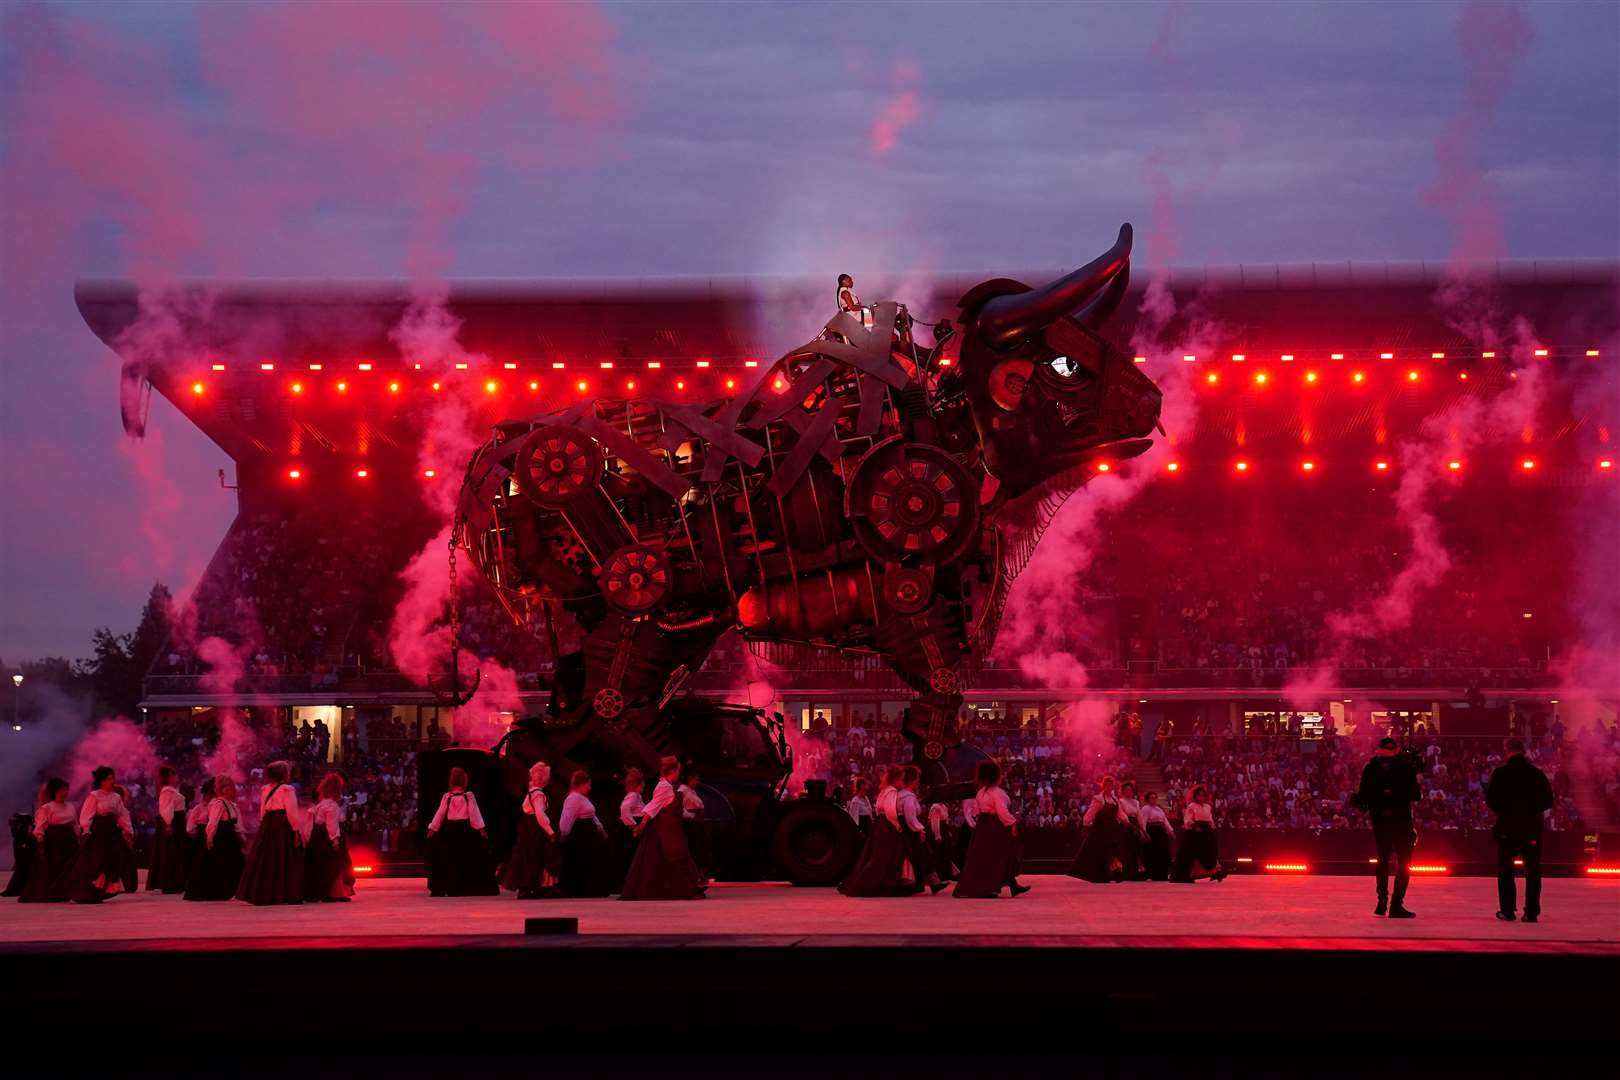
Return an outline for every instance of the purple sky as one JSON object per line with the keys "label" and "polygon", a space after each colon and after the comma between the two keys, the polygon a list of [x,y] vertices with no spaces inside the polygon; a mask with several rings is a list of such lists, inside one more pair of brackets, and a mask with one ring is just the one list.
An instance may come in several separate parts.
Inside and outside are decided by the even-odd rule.
{"label": "purple sky", "polygon": [[912,5],[304,6],[4,3],[0,48],[0,336],[0,657],[86,653],[94,624],[127,628],[153,578],[189,587],[235,511],[213,478],[226,459],[161,402],[147,444],[127,445],[118,428],[116,362],[81,323],[71,301],[72,280],[82,276],[400,278],[855,270],[917,271],[1073,264],[1105,246],[1122,219],[1139,225],[1139,263],[1613,256],[1620,250],[1620,9],[1613,4],[1354,4]]}

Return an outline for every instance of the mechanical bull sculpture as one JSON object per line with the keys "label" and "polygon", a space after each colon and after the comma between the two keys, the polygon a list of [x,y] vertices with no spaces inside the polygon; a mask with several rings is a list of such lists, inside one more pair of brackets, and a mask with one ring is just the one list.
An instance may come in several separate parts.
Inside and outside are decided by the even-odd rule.
{"label": "mechanical bull sculpture", "polygon": [[[561,658],[545,735],[561,755],[587,736],[645,767],[674,747],[659,712],[725,631],[735,628],[746,639],[878,654],[918,693],[903,729],[923,763],[938,763],[958,740],[955,723],[973,664],[989,652],[1007,592],[1057,506],[1095,472],[1096,462],[1140,455],[1158,424],[1161,393],[1125,354],[1095,332],[1121,302],[1127,284],[1132,229],[1126,224],[1113,248],[1080,270],[1038,289],[1005,278],[982,282],[960,298],[958,314],[931,348],[918,348],[904,307],[879,302],[866,320],[840,312],[821,337],[782,357],[750,391],[707,405],[648,400],[587,400],[542,416],[502,424],[471,461],[457,508],[461,542],[504,606],[519,621],[573,616],[584,647]],[[941,363],[954,338],[960,343],[955,362]]]}

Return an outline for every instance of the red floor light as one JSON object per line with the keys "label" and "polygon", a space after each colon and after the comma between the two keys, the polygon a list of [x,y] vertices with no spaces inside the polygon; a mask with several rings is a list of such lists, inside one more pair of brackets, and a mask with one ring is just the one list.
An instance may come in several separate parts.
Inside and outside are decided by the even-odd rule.
{"label": "red floor light", "polygon": [[362,468],[356,470],[356,478],[365,479],[370,475],[367,469]]}
{"label": "red floor light", "polygon": [[1216,372],[1211,371],[1206,376],[1206,381],[1210,384],[1214,384],[1218,382],[1218,376]]}
{"label": "red floor light", "polygon": [[1410,370],[1408,373],[1408,380],[1415,382],[1420,378],[1420,373],[1415,370]]}
{"label": "red floor light", "polygon": [[431,389],[434,391],[439,391],[441,388],[441,382],[436,381],[431,384]]}
{"label": "red floor light", "polygon": [[1147,358],[1142,356],[1135,356],[1132,361],[1138,364],[1143,364],[1147,362]]}
{"label": "red floor light", "polygon": [[1375,469],[1380,472],[1387,471],[1390,467],[1388,462],[1380,460],[1375,463]]}
{"label": "red floor light", "polygon": [[1449,872],[1449,867],[1445,865],[1432,864],[1413,864],[1408,869],[1413,873],[1434,874],[1443,874]]}
{"label": "red floor light", "polygon": [[368,864],[366,865],[354,865],[353,868],[354,872],[358,874],[367,874],[375,872],[375,867]]}
{"label": "red floor light", "polygon": [[436,473],[435,469],[425,469],[422,475],[426,478],[431,479],[435,477]]}
{"label": "red floor light", "polygon": [[1236,354],[1232,354],[1231,359],[1236,362],[1242,362],[1246,360],[1246,355],[1241,353]]}
{"label": "red floor light", "polygon": [[401,385],[397,382],[391,382],[389,385],[389,391],[392,393],[398,393]]}
{"label": "red floor light", "polygon": [[1448,462],[1447,466],[1450,471],[1460,471],[1462,464],[1459,460],[1453,460]]}
{"label": "red floor light", "polygon": [[1100,473],[1106,473],[1111,471],[1111,465],[1107,462],[1099,462],[1096,467],[1096,471]]}
{"label": "red floor light", "polygon": [[1378,357],[1383,360],[1389,360],[1393,359],[1394,355],[1392,352],[1381,352]]}
{"label": "red floor light", "polygon": [[1305,863],[1268,863],[1263,864],[1264,871],[1273,872],[1304,873],[1309,872],[1309,865]]}
{"label": "red floor light", "polygon": [[1235,861],[1240,864],[1250,864],[1254,861],[1252,857],[1237,857]]}
{"label": "red floor light", "polygon": [[485,384],[485,388],[486,392],[492,394],[496,392],[497,384],[493,381],[487,381]]}
{"label": "red floor light", "polygon": [[341,393],[347,391],[347,382],[341,381],[336,384],[336,389]]}
{"label": "red floor light", "polygon": [[292,393],[297,394],[301,394],[303,390],[303,386],[301,383],[295,382],[290,387]]}
{"label": "red floor light", "polygon": [[1305,378],[1308,383],[1314,383],[1318,380],[1318,376],[1316,372],[1313,371],[1307,372]]}
{"label": "red floor light", "polygon": [[648,361],[646,366],[650,370],[657,370],[661,369],[661,361]]}
{"label": "red floor light", "polygon": [[1495,359],[1498,354],[1494,351],[1485,351],[1480,355],[1485,359]]}
{"label": "red floor light", "polygon": [[1249,467],[1248,463],[1245,461],[1239,461],[1234,464],[1235,471],[1242,473],[1247,471]]}
{"label": "red floor light", "polygon": [[1354,383],[1361,384],[1365,379],[1364,373],[1358,371],[1353,374],[1352,378]]}
{"label": "red floor light", "polygon": [[1587,867],[1585,871],[1588,875],[1607,876],[1620,876],[1620,866],[1593,865]]}
{"label": "red floor light", "polygon": [[728,378],[725,382],[725,388],[728,390],[734,390],[736,385],[735,380]]}
{"label": "red floor light", "polygon": [[1169,462],[1166,466],[1167,471],[1172,472],[1178,472],[1180,468],[1179,462]]}
{"label": "red floor light", "polygon": [[301,478],[301,470],[295,468],[293,469],[289,469],[287,474],[290,479],[297,479]]}
{"label": "red floor light", "polygon": [[1598,357],[1601,352],[1597,349],[1588,349],[1584,351],[1586,357]]}
{"label": "red floor light", "polygon": [[1312,472],[1315,468],[1315,463],[1312,461],[1306,461],[1301,463],[1301,470],[1305,472]]}
{"label": "red floor light", "polygon": [[1526,459],[1521,462],[1521,469],[1528,471],[1534,469],[1536,464],[1534,460]]}
{"label": "red floor light", "polygon": [[1196,362],[1197,358],[1196,355],[1191,354],[1187,354],[1182,357],[1183,362]]}
{"label": "red floor light", "polygon": [[1263,385],[1269,380],[1265,372],[1256,373],[1255,380],[1256,384]]}
{"label": "red floor light", "polygon": [[529,384],[529,389],[532,391],[536,391],[539,389],[539,385],[538,381],[531,381]]}
{"label": "red floor light", "polygon": [[576,385],[578,391],[582,393],[587,390],[587,384],[584,380],[580,380]]}
{"label": "red floor light", "polygon": [[1598,467],[1605,470],[1612,469],[1614,464],[1612,459],[1606,458],[1598,460]]}
{"label": "red floor light", "polygon": [[1549,354],[1549,350],[1545,348],[1538,348],[1533,351],[1533,356],[1540,358],[1546,358]]}

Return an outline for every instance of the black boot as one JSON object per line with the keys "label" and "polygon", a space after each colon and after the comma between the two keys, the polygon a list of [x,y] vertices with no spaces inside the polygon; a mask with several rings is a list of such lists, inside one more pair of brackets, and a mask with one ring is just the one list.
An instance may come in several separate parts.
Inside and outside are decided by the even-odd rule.
{"label": "black boot", "polygon": [[1416,917],[1415,913],[1411,912],[1399,903],[1395,903],[1390,907],[1388,917],[1394,919],[1410,919]]}
{"label": "black boot", "polygon": [[1387,898],[1379,896],[1374,912],[1374,916],[1386,916],[1388,909]]}
{"label": "black boot", "polygon": [[1012,897],[1016,897],[1031,890],[1031,886],[1024,885],[1019,883],[1015,880],[1009,884],[1009,892]]}

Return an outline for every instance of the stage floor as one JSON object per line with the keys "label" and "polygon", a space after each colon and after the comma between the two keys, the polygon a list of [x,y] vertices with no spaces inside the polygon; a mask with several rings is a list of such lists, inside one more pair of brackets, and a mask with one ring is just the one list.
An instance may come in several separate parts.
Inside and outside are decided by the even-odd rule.
{"label": "stage floor", "polygon": [[[626,903],[614,899],[519,901],[512,898],[429,898],[422,878],[362,880],[354,902],[257,909],[237,902],[201,904],[143,891],[100,906],[0,904],[0,947],[33,943],[71,944],[209,941],[264,948],[280,938],[364,948],[368,939],[432,939],[521,935],[525,916],[576,916],[581,936],[700,938],[718,945],[891,945],[901,938],[955,939],[955,944],[1149,947],[1387,949],[1620,955],[1620,882],[1556,879],[1544,881],[1543,921],[1535,925],[1497,922],[1493,878],[1420,878],[1407,899],[1419,918],[1402,922],[1373,917],[1373,881],[1363,877],[1233,876],[1222,883],[1093,885],[1061,876],[1029,876],[1033,891],[1017,899],[959,900],[945,894],[894,899],[852,899],[831,890],[769,885],[716,885],[704,901],[685,903]],[[529,938],[527,944],[563,944],[569,939]]]}

